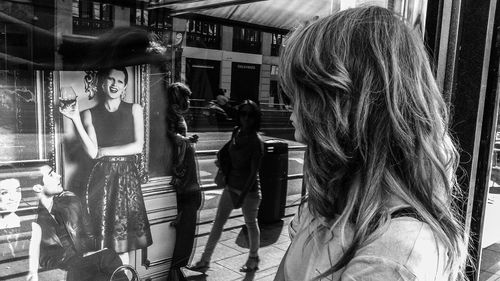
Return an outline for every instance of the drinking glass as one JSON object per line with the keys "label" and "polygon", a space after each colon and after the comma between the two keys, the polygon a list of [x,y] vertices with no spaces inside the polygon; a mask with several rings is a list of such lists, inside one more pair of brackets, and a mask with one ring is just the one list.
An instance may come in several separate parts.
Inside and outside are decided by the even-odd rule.
{"label": "drinking glass", "polygon": [[60,99],[60,107],[63,109],[65,109],[70,106],[74,106],[76,104],[76,100],[77,96],[72,86],[66,86],[61,88],[61,95],[59,101]]}

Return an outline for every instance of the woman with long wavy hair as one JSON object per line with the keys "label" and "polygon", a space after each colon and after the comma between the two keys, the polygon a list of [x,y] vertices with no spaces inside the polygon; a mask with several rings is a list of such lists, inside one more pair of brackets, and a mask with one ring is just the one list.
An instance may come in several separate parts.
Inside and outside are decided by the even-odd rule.
{"label": "woman with long wavy hair", "polygon": [[458,150],[450,138],[448,109],[434,79],[420,35],[389,10],[378,7],[364,7],[345,10],[333,15],[308,23],[292,32],[287,39],[280,60],[280,83],[293,104],[292,122],[295,128],[295,138],[307,144],[304,160],[304,181],[308,194],[290,226],[292,242],[278,270],[276,280],[465,280],[463,270],[466,258],[466,237],[456,206],[458,193],[455,174],[458,164]]}

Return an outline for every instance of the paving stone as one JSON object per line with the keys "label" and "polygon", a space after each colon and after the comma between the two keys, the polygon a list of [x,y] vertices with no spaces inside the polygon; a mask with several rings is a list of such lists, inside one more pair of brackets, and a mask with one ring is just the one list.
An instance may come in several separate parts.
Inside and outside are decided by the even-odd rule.
{"label": "paving stone", "polygon": [[286,242],[277,244],[273,244],[272,246],[285,251],[287,250],[290,244],[290,241]]}
{"label": "paving stone", "polygon": [[[259,266],[260,270],[265,270],[279,265],[283,256],[285,251],[273,247],[270,247],[259,250],[260,261]],[[233,268],[237,270],[246,262],[248,255],[243,253],[242,255],[231,257],[233,258],[220,260],[219,259],[218,263],[228,268]]]}
{"label": "paving stone", "polygon": [[[231,228],[240,227],[244,225],[244,223],[243,218],[231,218],[233,219],[229,219],[224,226],[224,231],[228,230]],[[212,223],[208,224],[203,224],[198,226],[197,233],[199,235],[201,234],[206,235],[210,232],[212,227]]]}
{"label": "paving stone", "polygon": [[290,237],[289,232],[289,223],[285,223],[283,228],[281,234],[287,237]]}
{"label": "paving stone", "polygon": [[224,240],[226,241],[221,241],[220,243],[238,251],[244,254],[249,252],[249,248],[246,243],[246,240],[244,247],[239,245],[236,242],[235,244],[235,240]]}
{"label": "paving stone", "polygon": [[271,274],[273,275],[268,275],[260,278],[256,278],[255,281],[273,281],[275,277],[275,274]]}
{"label": "paving stone", "polygon": [[223,280],[235,280],[243,278],[243,275],[238,272],[229,269],[222,266],[217,263],[212,263],[209,270],[204,274],[188,270],[183,270],[184,273],[188,280],[220,281]]}
{"label": "paving stone", "polygon": [[[278,269],[278,266],[274,266],[264,270],[259,270],[255,272],[255,277],[254,275],[255,280],[273,280],[275,276]],[[270,277],[271,279],[267,278]]]}
{"label": "paving stone", "polygon": [[487,249],[483,249],[482,253],[480,270],[483,271],[496,274],[497,272],[500,276],[500,257],[498,253]]}
{"label": "paving stone", "polygon": [[[228,240],[232,240],[234,245],[234,241],[238,235],[238,231],[237,233],[235,230],[230,230],[232,231],[224,231],[221,235],[221,237],[219,241],[222,242]],[[206,235],[196,238],[196,247],[201,246],[205,246],[209,236],[207,235]]]}
{"label": "paving stone", "polygon": [[[234,249],[223,244],[219,243],[216,247],[212,256],[212,262],[215,262],[222,259],[226,259],[230,257],[235,257],[233,256],[241,255],[242,253]],[[197,262],[200,259],[204,249],[204,246],[199,246],[195,249],[195,253],[193,257],[193,262]]]}
{"label": "paving stone", "polygon": [[500,256],[500,243],[495,243],[491,245],[486,248],[486,249],[497,252]]}
{"label": "paving stone", "polygon": [[[209,209],[204,209],[200,210],[198,217],[199,222],[213,221],[215,218],[217,210],[217,208],[211,208]],[[236,209],[232,211],[230,216],[232,217],[237,216],[241,216],[242,214],[241,207],[240,209]]]}

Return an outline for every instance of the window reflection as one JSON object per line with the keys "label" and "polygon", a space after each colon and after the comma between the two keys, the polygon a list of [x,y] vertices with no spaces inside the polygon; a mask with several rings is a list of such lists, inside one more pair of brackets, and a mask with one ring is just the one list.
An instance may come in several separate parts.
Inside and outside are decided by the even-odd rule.
{"label": "window reflection", "polygon": [[41,103],[43,102],[42,94],[37,92],[35,88],[33,74],[27,71],[5,70],[0,72],[0,152],[0,164],[4,163],[27,162],[46,159],[44,137],[45,133],[44,114]]}
{"label": "window reflection", "polygon": [[[0,12],[23,22],[30,28],[9,21],[0,23],[0,165],[11,165],[22,172],[13,172],[11,166],[0,168],[0,188],[2,179],[17,179],[20,187],[15,189],[15,194],[23,196],[15,213],[19,219],[19,224],[0,224],[0,279],[24,277],[27,273],[27,253],[38,201],[32,189],[41,179],[35,168],[48,164],[62,175],[65,188],[82,196],[87,184],[92,165],[82,149],[73,125],[62,118],[58,111],[58,96],[60,87],[74,87],[82,110],[95,105],[85,90],[86,75],[93,73],[97,69],[82,69],[59,56],[58,46],[49,42],[61,42],[59,36],[73,40],[94,39],[117,26],[133,26],[146,31],[165,52],[166,61],[139,61],[140,66],[128,66],[131,90],[123,99],[144,105],[146,137],[142,167],[150,179],[142,187],[144,199],[152,227],[154,245],[145,252],[136,251],[134,265],[143,277],[163,274],[168,267],[175,241],[175,229],[170,224],[177,216],[176,190],[171,185],[173,155],[172,144],[166,135],[166,89],[172,82],[185,82],[192,90],[190,110],[183,116],[188,124],[188,134],[200,134],[200,142],[196,144],[200,183],[208,199],[202,207],[205,211],[215,207],[219,190],[211,190],[216,170],[212,151],[219,149],[228,139],[235,122],[234,113],[235,105],[246,99],[254,99],[263,109],[263,130],[267,138],[281,138],[293,142],[293,129],[289,122],[290,111],[289,102],[282,94],[278,79],[278,57],[288,27],[262,25],[251,22],[254,18],[227,19],[229,12],[218,15],[208,14],[218,9],[196,11],[192,14],[172,15],[173,6],[155,8],[150,6],[164,1],[93,1],[87,0],[55,1],[54,6],[39,5],[42,1],[5,1],[0,4]],[[288,182],[291,198],[300,198],[303,150],[290,152],[290,173],[296,176]],[[405,16],[416,18],[418,8],[407,7],[423,1],[383,1],[404,12]],[[41,271],[41,280],[65,280],[64,271]],[[283,7],[276,8],[271,22],[276,23],[285,11]],[[37,27],[50,34],[50,40],[38,40]],[[208,225],[213,218],[206,216],[197,224]],[[309,5],[319,5],[317,1],[306,3],[301,10],[308,12]],[[303,19],[297,13],[290,19],[299,24]],[[49,61],[49,66],[39,66],[35,62],[39,60]],[[196,234],[201,237],[207,234],[206,229],[201,228]],[[293,206],[288,209],[288,216],[293,215]],[[108,48],[103,48],[103,56],[107,56]],[[238,244],[245,237],[240,232]],[[237,11],[232,5],[224,8]],[[81,47],[81,57],[87,49]],[[323,10],[331,9],[329,2]],[[133,54],[134,47],[125,52]],[[109,42],[110,49],[117,42]],[[279,233],[275,237],[287,238]]]}

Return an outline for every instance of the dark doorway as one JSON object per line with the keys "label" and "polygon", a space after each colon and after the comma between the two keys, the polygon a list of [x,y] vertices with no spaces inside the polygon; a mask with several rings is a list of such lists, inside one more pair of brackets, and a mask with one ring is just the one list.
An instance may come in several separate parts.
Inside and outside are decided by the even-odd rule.
{"label": "dark doorway", "polygon": [[220,72],[220,61],[194,59],[186,58],[186,82],[189,86],[192,92],[191,99],[201,99],[209,101],[215,99],[217,92],[219,88]]}
{"label": "dark doorway", "polygon": [[255,64],[237,63],[232,62],[232,66],[231,89],[231,99],[240,102],[246,99],[250,99],[258,103],[259,101],[259,89],[260,69],[260,65]]}

